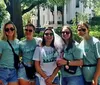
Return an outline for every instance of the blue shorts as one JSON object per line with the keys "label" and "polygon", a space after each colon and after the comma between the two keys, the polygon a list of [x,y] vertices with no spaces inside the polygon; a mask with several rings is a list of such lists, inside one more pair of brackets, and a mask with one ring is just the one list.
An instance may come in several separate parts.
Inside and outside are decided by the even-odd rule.
{"label": "blue shorts", "polygon": [[17,82],[18,81],[18,77],[17,74],[16,69],[12,69],[0,67],[0,80],[2,80],[4,84],[5,85],[6,85],[10,82]]}
{"label": "blue shorts", "polygon": [[18,71],[18,79],[22,79],[30,81],[33,81],[34,83],[35,79],[30,80],[29,78],[28,80],[26,73],[25,68],[22,63],[21,65],[20,63],[20,67]]}
{"label": "blue shorts", "polygon": [[84,80],[82,75],[78,76],[74,76],[68,77],[62,77],[61,81],[62,79],[61,84],[62,85],[84,85]]}

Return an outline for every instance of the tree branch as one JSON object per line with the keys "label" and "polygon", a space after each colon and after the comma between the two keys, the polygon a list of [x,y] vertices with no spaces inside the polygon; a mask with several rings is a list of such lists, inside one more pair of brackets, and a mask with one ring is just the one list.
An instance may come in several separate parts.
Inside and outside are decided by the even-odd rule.
{"label": "tree branch", "polygon": [[22,15],[31,10],[33,9],[31,8],[33,8],[39,4],[46,3],[47,0],[41,0],[37,1],[34,1],[34,2],[29,8],[25,9],[22,11]]}

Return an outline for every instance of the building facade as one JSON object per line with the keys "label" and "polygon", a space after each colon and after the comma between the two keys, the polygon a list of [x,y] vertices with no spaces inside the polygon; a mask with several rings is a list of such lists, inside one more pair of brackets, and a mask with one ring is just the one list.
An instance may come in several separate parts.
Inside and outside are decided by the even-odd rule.
{"label": "building facade", "polygon": [[[40,22],[40,27],[45,27],[49,26],[54,27],[58,27],[58,26],[63,24],[63,25],[67,24],[71,24],[73,19],[75,18],[77,23],[78,21],[77,22],[78,14],[80,14],[84,16],[86,15],[88,18],[89,19],[94,16],[93,12],[93,8],[91,7],[92,8],[87,7],[85,8],[83,4],[83,1],[81,0],[70,0],[66,3],[65,1],[65,4],[63,6],[63,10],[59,10],[57,6],[58,5],[54,5],[54,10],[52,11],[51,12],[50,8],[46,7],[45,8],[41,6],[39,8],[40,14],[39,12],[40,20],[39,18]],[[37,26],[37,22],[38,18],[37,16],[38,12],[36,9],[36,17],[35,15],[31,18],[31,22],[36,26]]]}

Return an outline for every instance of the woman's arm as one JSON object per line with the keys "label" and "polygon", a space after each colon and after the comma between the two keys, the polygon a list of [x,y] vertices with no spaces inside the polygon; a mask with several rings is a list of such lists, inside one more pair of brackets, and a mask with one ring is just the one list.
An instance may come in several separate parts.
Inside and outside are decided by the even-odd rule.
{"label": "woman's arm", "polygon": [[46,80],[47,83],[51,85],[52,83],[52,82],[57,74],[59,70],[59,67],[56,67],[53,72],[51,76],[49,76]]}
{"label": "woman's arm", "polygon": [[82,59],[70,61],[63,59],[61,59],[57,61],[58,66],[66,65],[69,64],[69,66],[82,66],[83,64],[83,60]]}
{"label": "woman's arm", "polygon": [[97,67],[96,66],[96,71],[94,75],[94,77],[92,81],[92,85],[97,85],[98,81],[98,77],[100,76],[100,58],[98,58]]}
{"label": "woman's arm", "polygon": [[41,76],[42,77],[45,79],[47,79],[48,76],[43,72],[40,66],[40,61],[35,61],[35,66],[36,70]]}
{"label": "woman's arm", "polygon": [[[81,59],[77,60],[71,61],[69,63],[69,66],[82,66],[83,64],[83,60]],[[68,61],[67,60],[67,62],[68,62]]]}

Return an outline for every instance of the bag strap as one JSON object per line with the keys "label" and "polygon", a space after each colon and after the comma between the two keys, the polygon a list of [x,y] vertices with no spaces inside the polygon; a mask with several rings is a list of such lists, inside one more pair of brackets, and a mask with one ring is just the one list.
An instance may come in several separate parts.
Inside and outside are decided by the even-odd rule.
{"label": "bag strap", "polygon": [[7,39],[7,41],[11,48],[13,53],[15,54],[14,48],[13,48],[11,44]]}
{"label": "bag strap", "polygon": [[83,65],[83,67],[92,67],[98,65],[96,64],[91,64],[87,65]]}

